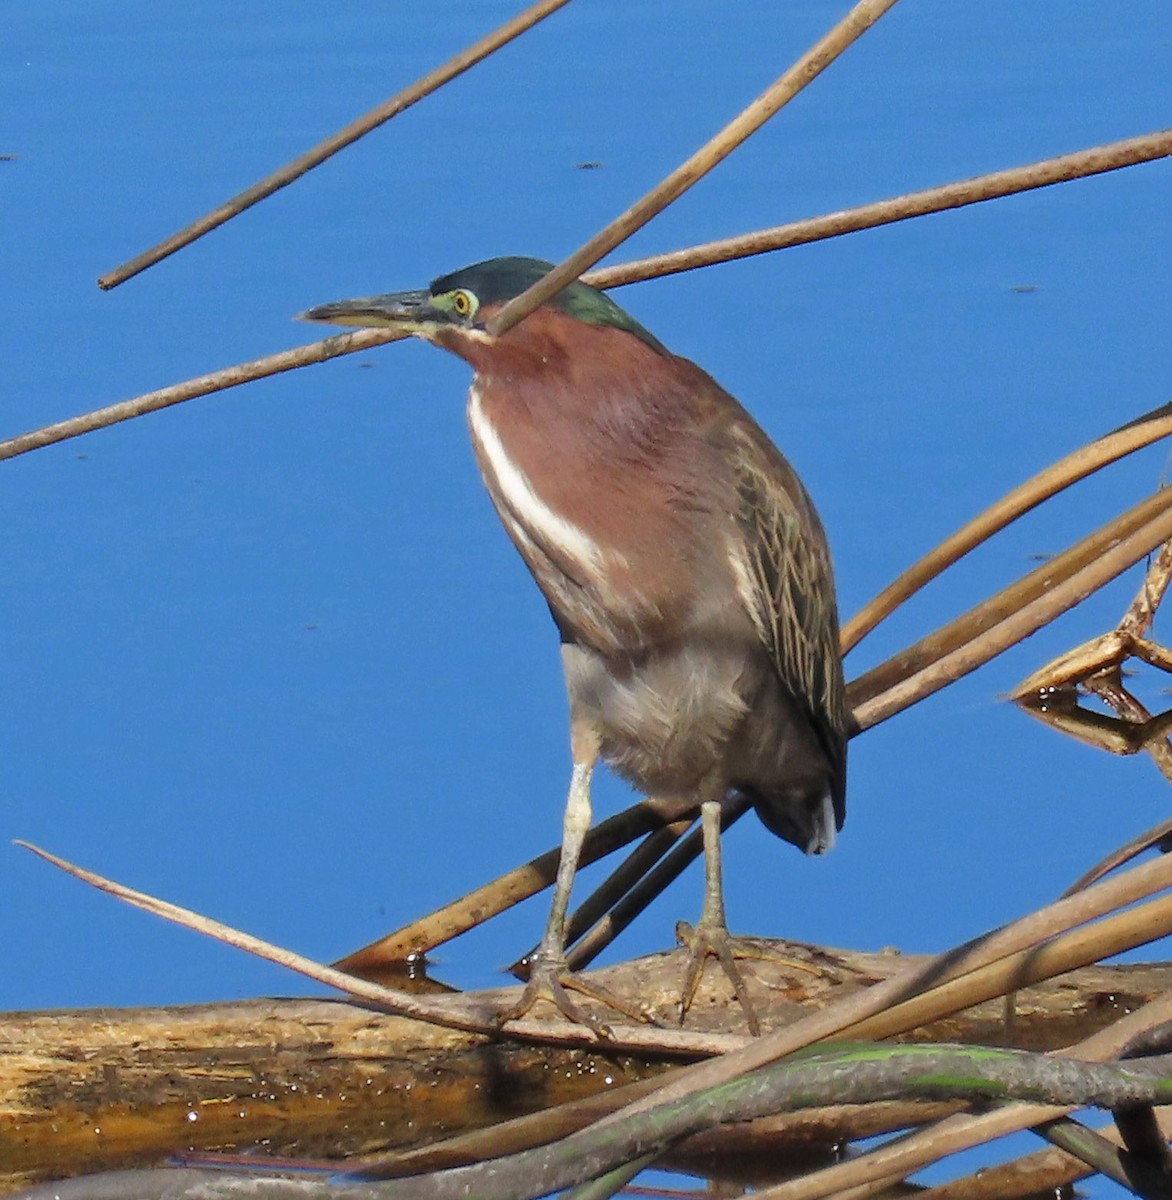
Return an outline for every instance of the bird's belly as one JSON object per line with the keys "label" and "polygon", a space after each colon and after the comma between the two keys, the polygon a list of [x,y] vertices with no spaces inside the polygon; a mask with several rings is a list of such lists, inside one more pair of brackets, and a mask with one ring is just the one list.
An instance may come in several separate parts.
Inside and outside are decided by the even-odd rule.
{"label": "bird's belly", "polygon": [[588,723],[600,737],[601,757],[642,792],[664,798],[684,797],[694,799],[700,786],[728,774],[727,753],[750,709],[746,697],[751,691],[744,656],[729,648],[687,646],[654,655],[621,670],[585,646],[563,645],[563,658],[574,723]]}

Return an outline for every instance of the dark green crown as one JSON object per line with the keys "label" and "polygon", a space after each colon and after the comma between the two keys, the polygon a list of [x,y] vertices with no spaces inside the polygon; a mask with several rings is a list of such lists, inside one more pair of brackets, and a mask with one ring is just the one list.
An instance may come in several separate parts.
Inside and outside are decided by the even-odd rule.
{"label": "dark green crown", "polygon": [[[536,258],[509,256],[483,261],[436,279],[430,285],[431,295],[436,296],[458,289],[465,289],[475,295],[481,305],[505,303],[522,293],[553,269],[553,264]],[[632,333],[661,354],[668,355],[666,348],[647,330],[605,294],[576,280],[547,302],[577,319],[590,324],[617,328]]]}

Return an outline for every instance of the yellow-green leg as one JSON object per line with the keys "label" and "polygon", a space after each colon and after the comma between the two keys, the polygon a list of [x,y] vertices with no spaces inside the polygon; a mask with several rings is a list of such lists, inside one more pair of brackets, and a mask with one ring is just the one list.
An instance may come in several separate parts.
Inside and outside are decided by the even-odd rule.
{"label": "yellow-green leg", "polygon": [[648,1020],[639,1009],[623,1004],[597,985],[584,983],[568,972],[565,955],[565,929],[570,895],[584,840],[591,823],[590,783],[598,755],[597,738],[574,729],[571,740],[575,758],[564,816],[561,852],[550,911],[540,944],[529,961],[530,974],[520,1000],[501,1017],[501,1023],[524,1016],[540,999],[550,1000],[568,1020],[587,1026],[603,1038],[610,1033],[605,1024],[586,1012],[569,997],[568,991],[573,990],[592,997],[634,1019]]}
{"label": "yellow-green leg", "polygon": [[709,800],[701,804],[705,865],[705,890],[701,917],[695,928],[682,921],[677,924],[677,937],[690,950],[681,993],[679,1016],[681,1025],[694,998],[706,960],[710,955],[716,957],[733,988],[753,1035],[760,1034],[760,1024],[742,975],[735,961],[732,938],[728,931],[723,899],[721,855],[721,801]]}

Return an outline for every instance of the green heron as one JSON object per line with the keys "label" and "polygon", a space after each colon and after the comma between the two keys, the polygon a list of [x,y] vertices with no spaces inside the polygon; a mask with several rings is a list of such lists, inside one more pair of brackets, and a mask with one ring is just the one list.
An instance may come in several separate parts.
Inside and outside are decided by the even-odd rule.
{"label": "green heron", "polygon": [[671,352],[605,294],[575,281],[508,332],[494,338],[484,327],[493,314],[552,268],[542,260],[508,256],[482,262],[436,279],[427,289],[329,303],[301,315],[310,321],[400,329],[456,354],[474,368],[467,413],[477,461],[498,515],[547,601],[560,635],[569,702],[573,767],[552,906],[521,1001],[507,1015],[520,1016],[543,996],[573,1020],[598,1028],[564,989],[586,990],[567,973],[564,944],[568,900],[580,850],[591,819],[590,780],[600,757],[645,794],[698,802],[702,815],[706,885],[701,920],[692,933],[681,1020],[707,956],[716,955],[757,1026],[732,955],[723,908],[719,843],[722,799],[735,790],[749,800],[768,829],[810,855],[827,851],[844,821],[847,722],[832,569],[826,538],[811,500],[794,471],[746,410],[699,367]]}

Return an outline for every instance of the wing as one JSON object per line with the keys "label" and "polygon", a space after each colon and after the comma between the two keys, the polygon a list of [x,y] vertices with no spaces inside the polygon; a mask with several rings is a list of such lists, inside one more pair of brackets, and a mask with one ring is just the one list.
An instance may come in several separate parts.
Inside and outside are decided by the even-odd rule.
{"label": "wing", "polygon": [[738,555],[743,597],[761,642],[768,648],[782,683],[805,710],[833,768],[831,791],[841,821],[845,782],[847,715],[833,574],[826,536],[808,493],[784,457],[747,414],[739,415],[725,428],[736,481],[737,524],[744,543]]}

